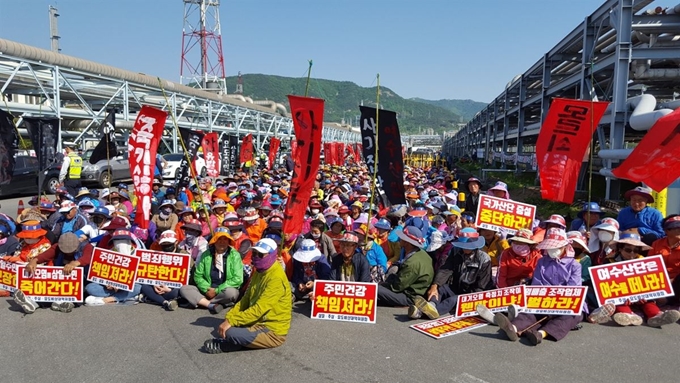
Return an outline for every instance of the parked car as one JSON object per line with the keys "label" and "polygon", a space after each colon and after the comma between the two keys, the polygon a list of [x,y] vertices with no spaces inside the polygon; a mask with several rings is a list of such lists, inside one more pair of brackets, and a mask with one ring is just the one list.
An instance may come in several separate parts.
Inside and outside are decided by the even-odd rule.
{"label": "parked car", "polygon": [[94,164],[90,164],[87,160],[84,159],[84,165],[81,174],[81,182],[84,184],[95,184],[102,188],[108,187],[112,184],[122,181],[127,181],[131,180],[131,174],[127,150],[119,150],[116,156],[109,159],[103,159]]}
{"label": "parked car", "polygon": [[[38,190],[38,157],[19,155],[15,157],[15,165],[11,181],[8,184],[0,185],[0,196],[6,196],[16,194],[36,194]],[[61,163],[57,163],[49,167],[44,173],[44,177],[42,189],[46,194],[54,194],[59,183],[59,174]]]}
{"label": "parked car", "polygon": [[[162,179],[175,179],[180,171],[180,166],[184,153],[173,153],[164,155],[163,157],[167,163],[163,170],[162,175]],[[203,177],[207,175],[207,169],[205,165],[205,161],[203,157],[203,153],[198,153],[195,160],[196,171],[199,176]]]}

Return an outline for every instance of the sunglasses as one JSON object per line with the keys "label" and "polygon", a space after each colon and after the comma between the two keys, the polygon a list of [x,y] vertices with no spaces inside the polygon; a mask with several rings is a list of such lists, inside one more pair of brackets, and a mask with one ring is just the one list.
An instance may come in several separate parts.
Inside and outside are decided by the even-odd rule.
{"label": "sunglasses", "polygon": [[633,253],[635,250],[635,248],[624,247],[624,248],[620,249],[624,252],[629,253]]}

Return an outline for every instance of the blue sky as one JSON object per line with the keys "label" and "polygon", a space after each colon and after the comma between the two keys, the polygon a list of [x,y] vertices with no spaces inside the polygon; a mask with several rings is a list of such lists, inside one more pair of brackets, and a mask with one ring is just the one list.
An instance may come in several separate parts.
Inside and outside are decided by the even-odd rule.
{"label": "blue sky", "polygon": [[[228,76],[241,72],[298,77],[305,75],[309,58],[314,60],[312,77],[354,82],[362,86],[374,86],[376,74],[380,73],[381,85],[390,88],[403,97],[419,97],[431,99],[458,98],[488,102],[497,96],[512,77],[523,72],[600,5],[602,0],[318,0],[222,0],[220,7],[225,68]],[[48,5],[55,5],[60,12],[59,25],[62,53],[172,80],[179,81],[180,56],[183,21],[183,0],[60,0],[0,0],[0,37],[47,49],[50,45],[49,34]],[[662,0],[652,5],[671,5],[671,1]],[[234,84],[229,84],[232,93]]]}

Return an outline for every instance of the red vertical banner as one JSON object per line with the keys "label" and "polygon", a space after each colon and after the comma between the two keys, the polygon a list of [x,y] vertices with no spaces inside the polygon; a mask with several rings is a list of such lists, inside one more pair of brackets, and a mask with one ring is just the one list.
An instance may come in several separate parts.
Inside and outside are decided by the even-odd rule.
{"label": "red vertical banner", "polygon": [[348,156],[351,156],[353,160],[354,161],[358,161],[358,160],[354,151],[353,146],[352,144],[347,144],[346,146],[348,154]]}
{"label": "red vertical banner", "polygon": [[541,186],[541,193],[543,199],[567,203],[572,203],[583,158],[592,138],[594,132],[609,103],[558,98],[553,100],[545,120],[542,125],[537,141],[536,150]]}
{"label": "red vertical banner", "polygon": [[280,139],[276,138],[277,137],[272,137],[270,141],[269,151],[268,155],[269,161],[269,167],[270,171],[272,169],[281,143]]}
{"label": "red vertical banner", "polygon": [[290,191],[287,201],[284,216],[283,232],[288,234],[301,233],[304,216],[311,194],[318,170],[320,159],[322,131],[323,127],[324,99],[304,97],[289,95],[290,108],[297,142],[297,148],[293,159],[295,164]]}
{"label": "red vertical banner", "polygon": [[337,165],[344,166],[345,162],[345,144],[341,142],[337,142],[336,145],[336,161]]}
{"label": "red vertical banner", "polygon": [[291,153],[292,158],[296,158],[295,151],[296,153],[297,145],[297,140],[293,138],[292,138],[290,143]]}
{"label": "red vertical banner", "polygon": [[329,165],[333,165],[333,158],[334,158],[332,154],[331,143],[327,142],[325,142],[321,145],[323,145],[324,159],[325,164]]}
{"label": "red vertical banner", "polygon": [[680,108],[658,120],[626,159],[612,172],[616,177],[637,182],[643,182],[657,192],[663,190],[680,177]]}
{"label": "red vertical banner", "polygon": [[219,163],[218,165],[219,154],[218,133],[214,132],[205,134],[202,140],[201,146],[202,146],[207,172],[210,177],[217,177],[219,174]]}
{"label": "red vertical banner", "polygon": [[141,229],[148,229],[151,212],[151,202],[152,184],[157,151],[167,116],[167,112],[148,106],[142,106],[135,121],[133,129],[129,136],[128,146],[130,170],[137,198],[137,204],[135,218],[135,222]]}
{"label": "red vertical banner", "polygon": [[248,134],[248,135],[244,137],[241,148],[239,162],[242,163],[253,162],[253,147],[252,134]]}

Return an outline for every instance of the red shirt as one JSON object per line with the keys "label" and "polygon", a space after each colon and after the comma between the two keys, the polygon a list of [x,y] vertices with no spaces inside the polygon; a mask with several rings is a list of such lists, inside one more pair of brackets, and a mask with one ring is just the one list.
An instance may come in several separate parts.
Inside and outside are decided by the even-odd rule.
{"label": "red shirt", "polygon": [[515,254],[511,247],[507,249],[504,250],[501,256],[498,272],[497,287],[501,288],[518,285],[522,279],[526,278],[531,279],[538,260],[541,258],[541,254],[539,250],[534,250],[524,258]]}
{"label": "red shirt", "polygon": [[662,238],[657,240],[652,244],[652,248],[648,254],[653,255],[661,254],[663,258],[668,273],[671,280],[675,279],[680,273],[680,246],[676,246],[675,248],[671,249],[667,238]]}

